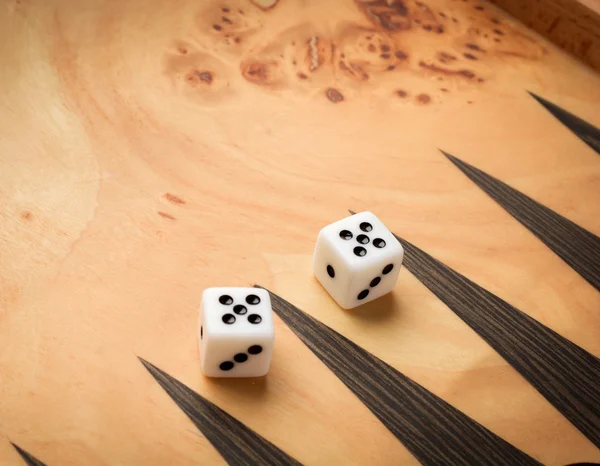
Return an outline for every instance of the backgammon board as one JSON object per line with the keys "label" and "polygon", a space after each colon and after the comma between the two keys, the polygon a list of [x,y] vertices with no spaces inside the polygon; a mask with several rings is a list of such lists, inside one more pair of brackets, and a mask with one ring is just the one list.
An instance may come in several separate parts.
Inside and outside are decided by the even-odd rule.
{"label": "backgammon board", "polygon": [[[600,131],[600,75],[491,4],[474,0],[311,0],[127,1],[5,0],[0,11],[0,465],[306,464],[311,465],[569,464],[600,461]],[[392,293],[351,311],[340,310],[312,275],[311,258],[318,230],[330,223],[366,209],[376,214],[398,237],[406,251],[397,286]],[[201,292],[211,286],[259,286],[270,290],[275,313],[275,351],[268,376],[256,379],[208,379],[199,367],[197,324]]]}

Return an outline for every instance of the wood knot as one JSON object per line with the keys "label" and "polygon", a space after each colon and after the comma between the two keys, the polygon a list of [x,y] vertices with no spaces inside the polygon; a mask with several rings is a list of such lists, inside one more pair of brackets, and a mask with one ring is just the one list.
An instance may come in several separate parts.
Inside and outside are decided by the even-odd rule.
{"label": "wood knot", "polygon": [[326,95],[329,100],[334,103],[338,103],[344,100],[344,96],[336,89],[334,88],[330,88],[326,90]]}

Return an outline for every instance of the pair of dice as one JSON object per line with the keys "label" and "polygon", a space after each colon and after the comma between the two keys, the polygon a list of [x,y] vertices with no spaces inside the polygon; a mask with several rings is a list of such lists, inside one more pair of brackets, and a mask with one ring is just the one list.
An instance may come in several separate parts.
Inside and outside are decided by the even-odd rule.
{"label": "pair of dice", "polygon": [[[363,212],[329,225],[322,229],[318,236],[313,259],[313,270],[316,277],[341,308],[351,309],[391,292],[395,285],[403,258],[403,248],[394,236],[375,215],[369,212]],[[272,309],[269,295],[266,290],[257,288],[208,288],[203,294],[199,322],[199,339],[201,368],[205,375],[213,377],[262,377],[268,372],[273,351],[274,333]]]}

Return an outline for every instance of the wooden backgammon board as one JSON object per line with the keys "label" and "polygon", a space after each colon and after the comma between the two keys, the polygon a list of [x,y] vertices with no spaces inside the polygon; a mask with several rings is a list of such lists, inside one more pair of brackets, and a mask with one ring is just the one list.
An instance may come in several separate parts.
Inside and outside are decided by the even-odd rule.
{"label": "wooden backgammon board", "polygon": [[[0,10],[0,465],[306,464],[311,465],[569,464],[600,461],[600,123],[600,75],[494,5],[476,0],[317,1],[313,0],[126,1],[6,0]],[[351,311],[340,310],[312,275],[311,260],[317,232],[351,213],[372,210],[397,236],[405,248],[404,263],[394,292]],[[270,290],[275,313],[275,351],[268,376],[256,379],[209,379],[199,368],[197,321],[202,290],[214,286],[259,286]]]}

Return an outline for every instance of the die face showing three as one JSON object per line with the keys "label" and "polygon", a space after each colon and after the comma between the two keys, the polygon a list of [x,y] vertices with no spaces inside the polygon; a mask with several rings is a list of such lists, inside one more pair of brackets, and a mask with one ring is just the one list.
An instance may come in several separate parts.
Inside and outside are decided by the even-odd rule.
{"label": "die face showing three", "polygon": [[342,308],[349,309],[373,300],[391,291],[395,286],[403,258],[404,250],[396,238],[372,212],[362,212],[324,227],[319,233],[313,259],[313,270],[316,277],[332,297]]}
{"label": "die face showing three", "polygon": [[199,339],[201,367],[205,375],[213,377],[256,377],[265,375],[269,369],[273,347],[274,337],[273,314],[269,295],[266,290],[254,288],[223,287],[206,289],[203,294],[199,320]]}

